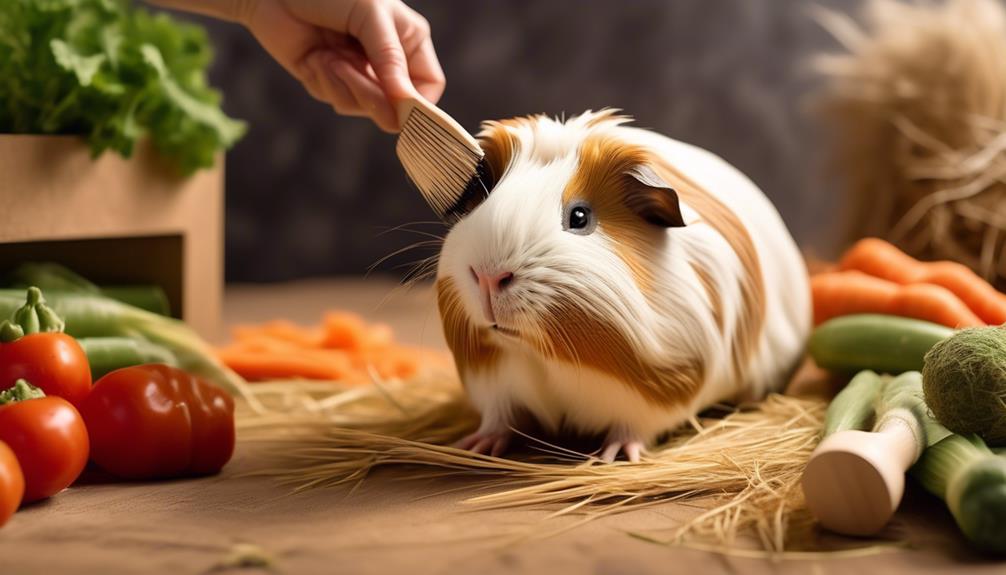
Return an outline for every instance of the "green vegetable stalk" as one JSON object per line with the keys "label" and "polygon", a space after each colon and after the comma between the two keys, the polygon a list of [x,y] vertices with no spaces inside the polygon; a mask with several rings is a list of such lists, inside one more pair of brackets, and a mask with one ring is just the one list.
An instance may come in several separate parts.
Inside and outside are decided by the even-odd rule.
{"label": "green vegetable stalk", "polygon": [[850,430],[866,430],[870,429],[875,418],[875,406],[885,382],[884,378],[872,371],[865,370],[857,374],[831,402],[826,412],[823,436],[827,437],[839,431]]}
{"label": "green vegetable stalk", "polygon": [[24,288],[35,286],[50,294],[54,292],[70,292],[101,295],[162,315],[171,315],[170,305],[164,290],[155,285],[130,285],[101,287],[62,265],[51,262],[26,262],[15,268],[7,277],[7,287]]}
{"label": "green vegetable stalk", "polygon": [[[178,365],[187,371],[205,377],[235,394],[243,394],[246,383],[242,378],[220,362],[206,343],[182,321],[142,310],[98,295],[58,292],[50,294],[48,302],[52,309],[65,320],[66,333],[78,339],[96,337],[126,337],[145,341],[168,350],[177,361]],[[10,315],[24,303],[24,294],[19,290],[0,290],[0,316]]]}
{"label": "green vegetable stalk", "polygon": [[139,140],[148,137],[162,154],[172,160],[184,175],[213,164],[217,152],[234,144],[244,132],[244,124],[227,117],[220,109],[220,95],[207,84],[206,71],[212,56],[205,32],[197,26],[179,23],[165,14],[153,15],[125,0],[3,0],[0,4],[0,132],[39,134],[77,134],[87,137],[96,156],[108,148],[128,157]]}
{"label": "green vegetable stalk", "polygon": [[130,366],[154,363],[164,364],[178,367],[179,363],[174,354],[167,348],[141,339],[121,337],[90,337],[77,340],[87,356],[93,380],[95,380],[114,370]]}
{"label": "green vegetable stalk", "polygon": [[907,372],[889,380],[869,371],[858,374],[846,388],[835,397],[826,414],[824,437],[810,458],[804,471],[802,485],[808,507],[823,526],[836,532],[852,535],[873,535],[884,527],[898,508],[904,491],[906,471],[916,462],[927,447],[950,433],[931,418],[923,400],[922,379],[920,372]]}
{"label": "green vegetable stalk", "polygon": [[928,448],[911,472],[927,490],[944,500],[963,534],[976,546],[986,551],[1001,554],[1006,553],[1006,458],[994,454],[977,435],[965,436],[952,434]]}

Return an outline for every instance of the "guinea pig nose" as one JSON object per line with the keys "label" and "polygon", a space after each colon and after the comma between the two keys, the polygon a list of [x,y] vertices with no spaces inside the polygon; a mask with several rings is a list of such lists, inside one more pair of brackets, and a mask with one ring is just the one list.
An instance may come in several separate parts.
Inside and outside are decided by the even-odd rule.
{"label": "guinea pig nose", "polygon": [[498,293],[502,291],[514,282],[514,274],[508,271],[504,272],[496,272],[486,273],[480,272],[470,267],[471,273],[481,289],[494,293]]}

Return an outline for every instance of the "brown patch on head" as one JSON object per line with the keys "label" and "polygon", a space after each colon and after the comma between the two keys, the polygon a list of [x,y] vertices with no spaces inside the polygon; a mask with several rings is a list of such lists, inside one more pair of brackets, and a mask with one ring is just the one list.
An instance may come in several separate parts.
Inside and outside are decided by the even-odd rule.
{"label": "brown patch on head", "polygon": [[744,374],[744,367],[755,352],[764,325],[765,313],[765,291],[759,258],[753,242],[746,228],[734,212],[719,200],[684,174],[664,161],[654,158],[652,165],[657,174],[677,191],[682,200],[700,214],[704,222],[714,228],[729,244],[741,263],[743,272],[738,281],[741,299],[732,345],[732,362],[735,375]]}
{"label": "brown patch on head", "polygon": [[453,281],[449,278],[439,278],[436,283],[438,305],[446,340],[453,354],[459,372],[462,376],[466,373],[479,371],[494,365],[498,359],[498,349],[492,345],[486,332],[477,328],[469,319]]}
{"label": "brown patch on head", "polygon": [[[739,283],[741,301],[732,342],[732,365],[736,374],[742,374],[744,366],[755,352],[764,323],[765,303],[764,287],[759,259],[750,235],[738,217],[724,204],[692,180],[641,146],[630,144],[609,135],[599,134],[586,137],[579,148],[579,166],[563,193],[564,206],[576,200],[586,200],[597,215],[599,228],[614,239],[618,255],[626,264],[645,295],[666,287],[656,285],[655,278],[647,263],[666,236],[665,228],[684,224],[679,207],[679,199],[696,211],[703,223],[712,227],[726,240],[739,259],[743,270]],[[722,330],[724,323],[722,301],[718,295],[718,287],[711,284],[711,276],[706,272],[703,282],[710,297],[714,317]]]}
{"label": "brown patch on head", "polygon": [[494,121],[487,121],[482,124],[482,129],[478,137],[479,143],[484,152],[486,161],[494,182],[498,182],[503,176],[515,155],[519,144],[517,137],[509,128],[516,127],[530,120],[525,118],[517,118],[508,120]]}
{"label": "brown patch on head", "polygon": [[658,226],[661,215],[670,212],[670,202],[673,198],[676,211],[676,196],[669,198],[662,197],[674,191],[656,189],[639,172],[647,165],[650,154],[643,148],[606,135],[595,135],[586,137],[580,146],[578,167],[563,193],[563,205],[578,200],[586,201],[598,217],[598,224],[605,233],[613,238],[618,255],[628,267],[636,283],[646,293],[652,293],[656,289],[655,278],[647,263],[650,253],[664,237],[664,229]]}
{"label": "brown patch on head", "polygon": [[685,404],[696,395],[704,380],[705,366],[701,357],[675,365],[651,365],[643,362],[631,344],[617,328],[601,320],[596,314],[589,313],[576,306],[560,304],[550,309],[550,316],[554,318],[544,336],[545,341],[539,343],[539,353],[572,364],[591,368],[614,377],[650,400],[666,406]]}

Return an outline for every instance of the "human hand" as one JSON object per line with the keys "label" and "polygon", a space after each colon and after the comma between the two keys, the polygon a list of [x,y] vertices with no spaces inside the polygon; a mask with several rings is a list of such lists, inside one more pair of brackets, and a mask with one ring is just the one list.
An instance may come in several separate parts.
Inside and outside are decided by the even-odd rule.
{"label": "human hand", "polygon": [[336,112],[344,115],[370,117],[382,130],[394,132],[400,129],[396,108],[398,102],[418,94],[435,104],[444,91],[445,79],[431,40],[429,25],[425,18],[398,0],[152,0],[159,4],[203,13],[239,22],[245,25],[269,53],[289,72],[300,81],[314,98],[332,105]]}

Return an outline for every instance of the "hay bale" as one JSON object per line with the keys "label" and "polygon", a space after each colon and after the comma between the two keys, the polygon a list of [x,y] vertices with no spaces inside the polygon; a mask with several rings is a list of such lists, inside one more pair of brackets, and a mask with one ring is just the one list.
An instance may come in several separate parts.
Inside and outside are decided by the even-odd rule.
{"label": "hay bale", "polygon": [[831,135],[832,168],[845,185],[847,241],[870,235],[886,238],[920,260],[949,259],[964,263],[1001,289],[1006,288],[1006,84],[1006,12],[996,0],[947,0],[935,3],[908,3],[895,0],[868,0],[863,11],[863,28],[846,16],[818,9],[816,17],[843,45],[847,53],[820,55],[813,59],[814,68],[824,76],[824,85],[816,107]]}

